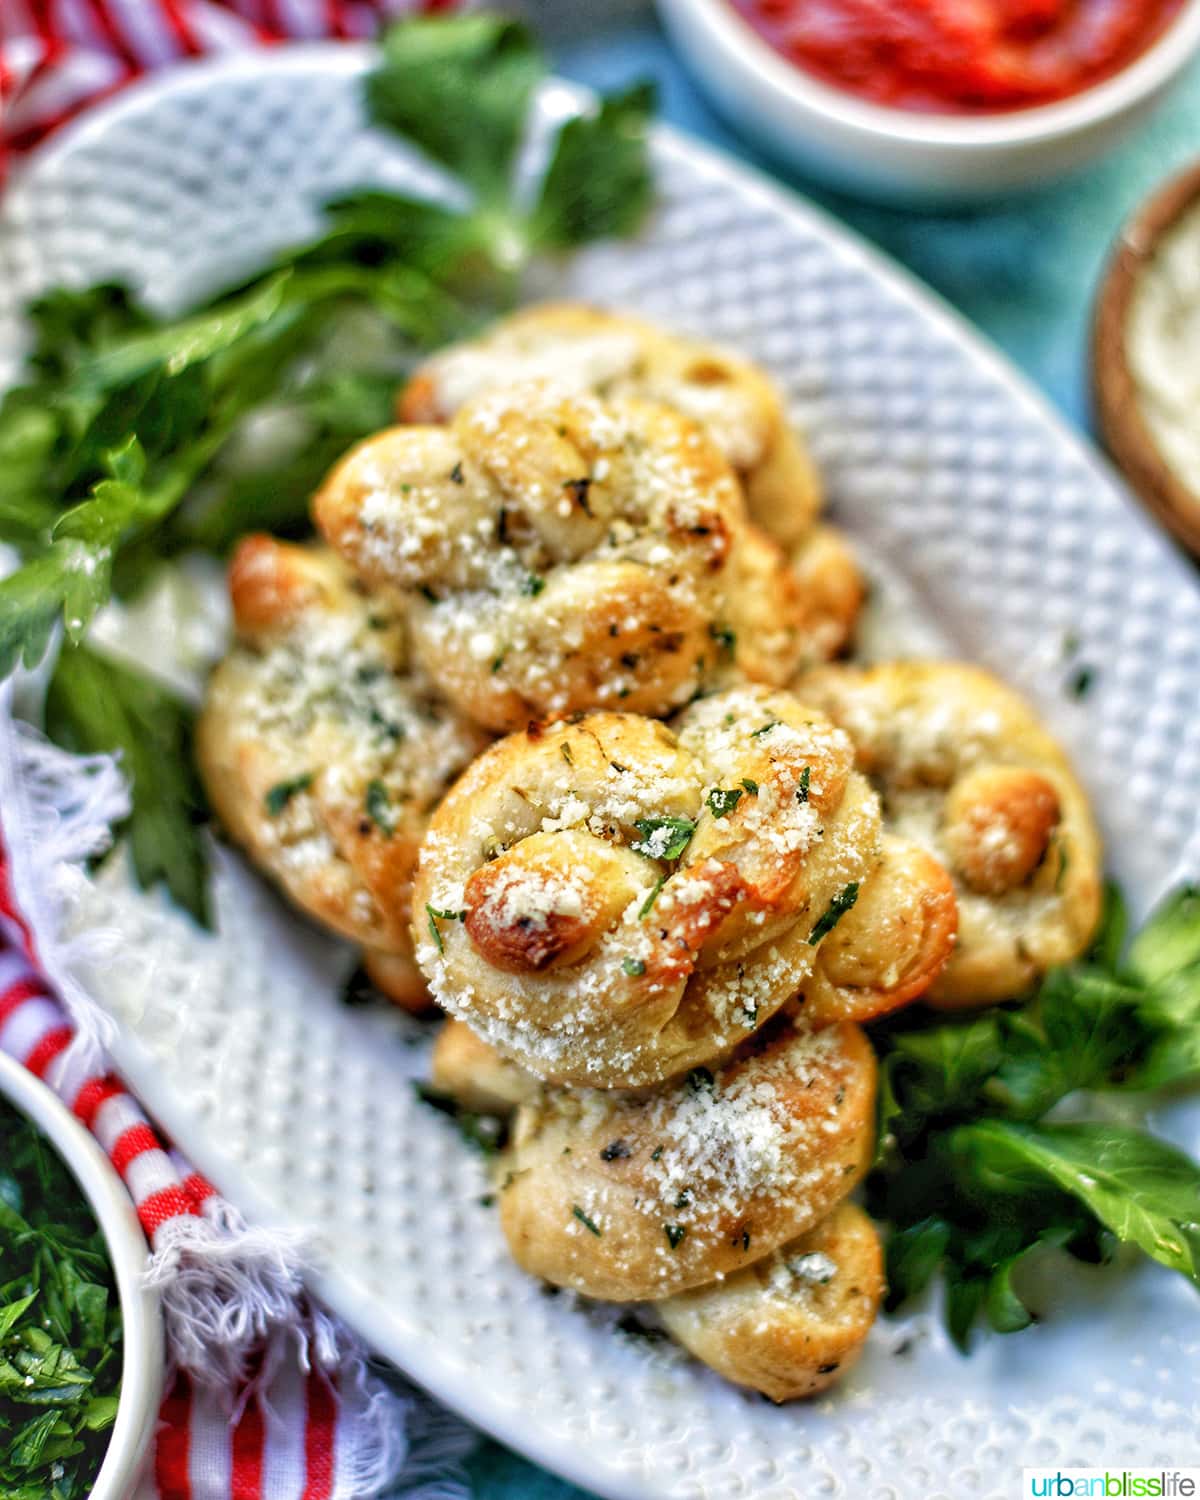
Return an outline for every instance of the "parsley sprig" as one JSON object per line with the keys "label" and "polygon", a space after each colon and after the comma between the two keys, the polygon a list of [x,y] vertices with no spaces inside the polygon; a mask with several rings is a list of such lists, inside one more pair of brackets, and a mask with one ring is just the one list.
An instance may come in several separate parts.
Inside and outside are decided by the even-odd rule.
{"label": "parsley sprig", "polygon": [[[366,188],[326,204],[323,233],[178,317],[159,317],[118,284],[52,291],[27,309],[32,342],[21,384],[0,401],[0,539],[16,547],[22,566],[0,584],[0,676],[39,663],[60,630],[64,643],[52,682],[51,736],[75,747],[121,752],[134,804],[128,827],[140,880],[166,879],[174,898],[203,920],[206,912],[198,796],[185,761],[160,752],[187,739],[187,715],[152,679],[82,647],[89,625],[113,596],[135,596],[163,564],[194,548],[221,553],[250,528],[297,536],[308,531],[308,500],[331,465],[352,443],[389,423],[398,377],[414,354],[462,334],[513,302],[524,272],[536,258],[637,229],[653,196],[644,136],[653,98],[645,87],[612,96],[557,129],[540,184],[517,190],[517,160],[546,63],[527,30],[513,21],[485,14],[401,21],[384,38],[380,63],[364,80],[364,104],[370,122],[401,134],[456,181],[440,202]],[[265,417],[280,418],[268,457],[246,438]]]}
{"label": "parsley sprig", "polygon": [[1121,897],[1111,890],[1103,926],[1087,959],[1049,973],[1034,999],[1021,1007],[993,1007],[965,1020],[941,1023],[913,1014],[879,1030],[875,1038],[883,1053],[880,1108],[882,1149],[868,1192],[872,1212],[893,1226],[887,1250],[891,1306],[905,1302],[942,1272],[948,1328],[962,1348],[981,1317],[1000,1333],[1026,1327],[1036,1315],[1021,1292],[1019,1267],[1040,1246],[1056,1246],[1087,1262],[1107,1259],[1118,1241],[1136,1246],[1200,1286],[1200,1166],[1169,1144],[1132,1124],[1047,1117],[1067,1097],[1086,1100],[1086,1092],[1141,1091],[1200,1078],[1200,890],[1186,886],[1163,904],[1126,948],[1126,917]]}

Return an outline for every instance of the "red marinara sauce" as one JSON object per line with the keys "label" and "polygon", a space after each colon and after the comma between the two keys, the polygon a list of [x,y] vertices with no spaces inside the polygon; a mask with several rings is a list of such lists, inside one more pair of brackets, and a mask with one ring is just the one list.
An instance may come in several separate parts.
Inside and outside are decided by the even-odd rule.
{"label": "red marinara sauce", "polygon": [[730,0],[751,27],[788,60],[834,86],[886,106],[925,112],[978,114],[1016,110],[1050,103],[1081,92],[1122,70],[1160,37],[1183,7],[1184,0]]}

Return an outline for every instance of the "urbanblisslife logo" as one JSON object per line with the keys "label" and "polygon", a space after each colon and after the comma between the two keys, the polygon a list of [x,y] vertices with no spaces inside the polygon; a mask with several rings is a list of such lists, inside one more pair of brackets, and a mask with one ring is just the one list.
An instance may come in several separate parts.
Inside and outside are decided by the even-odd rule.
{"label": "urbanblisslife logo", "polygon": [[1023,1469],[1022,1500],[1143,1500],[1147,1496],[1158,1500],[1200,1500],[1200,1469]]}

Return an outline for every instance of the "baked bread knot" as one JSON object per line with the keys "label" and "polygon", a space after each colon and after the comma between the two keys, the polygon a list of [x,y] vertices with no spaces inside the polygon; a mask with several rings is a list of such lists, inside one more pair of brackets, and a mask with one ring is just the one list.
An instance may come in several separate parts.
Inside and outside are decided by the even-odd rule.
{"label": "baked bread knot", "polygon": [[932,1004],[949,1007],[972,1006],[1022,996],[1049,967],[1068,962],[1084,951],[1097,925],[1101,902],[1101,846],[1088,801],[1061,747],[1041,726],[1030,708],[1006,686],[981,669],[949,662],[899,662],[864,668],[827,666],[803,677],[796,688],[845,728],[856,741],[859,765],[882,793],[887,827],[927,849],[952,874],[960,916],[954,953],[926,995]]}
{"label": "baked bread knot", "polygon": [[602,712],[507,737],[488,750],[456,784],[432,818],[421,853],[414,907],[418,959],[437,1001],[533,1073],[556,1082],[617,1089],[655,1083],[729,1051],[775,1013],[804,983],[823,943],[876,863],[881,832],[878,800],[854,769],[848,736],[787,693],[750,686],[721,693],[690,706],[671,726],[635,715]]}
{"label": "baked bread knot", "polygon": [[518,1109],[507,1159],[501,1162],[500,1221],[517,1264],[542,1279],[603,1300],[659,1300],[743,1270],[809,1230],[849,1194],[870,1163],[873,1148],[876,1070],[872,1048],[859,1028],[845,1024],[810,1032],[782,1018],[748,1044],[746,1052],[714,1073],[698,1069],[682,1080],[640,1094],[547,1089],[539,1103]]}
{"label": "baked bread knot", "polygon": [[845,541],[830,527],[817,527],[791,556],[763,530],[750,524],[742,531],[731,560],[726,611],[728,662],[722,680],[759,682],[778,687],[788,686],[799,673],[836,657],[849,646],[865,594],[861,575]]}
{"label": "baked bread knot", "polygon": [[664,1300],[657,1309],[668,1332],[697,1358],[730,1381],[757,1390],[778,1403],[816,1395],[841,1379],[858,1357],[878,1313],[885,1290],[883,1256],[877,1232],[867,1215],[853,1204],[844,1203],[813,1230],[751,1266],[716,1283]]}
{"label": "baked bread knot", "polygon": [[451,1018],[442,1025],[435,1040],[430,1059],[430,1081],[435,1090],[451,1098],[460,1108],[479,1114],[507,1117],[521,1104],[535,1102],[540,1093],[541,1081],[492,1048],[464,1023]]}
{"label": "baked bread knot", "polygon": [[796,1000],[809,1024],[820,1025],[843,1019],[865,1023],[924,996],[936,982],[954,953],[958,926],[958,911],[953,880],[945,868],[920,845],[887,835],[878,862],[864,884],[855,904],[821,945],[815,967]]}
{"label": "baked bread knot", "polygon": [[237,546],[228,573],[237,641],[210,680],[196,735],[197,762],[212,805],[231,836],[306,914],[366,948],[370,977],[393,998],[414,1009],[428,1004],[427,990],[411,954],[411,882],[427,817],[448,784],[488,740],[405,669],[404,629],[394,599],[365,590],[336,555],[324,549],[283,543],[264,535],[250,535]]}
{"label": "baked bread knot", "polygon": [[632,711],[661,715],[689,700],[719,667],[728,557],[744,522],[741,495],[731,469],[696,424],[665,407],[626,399],[608,402],[538,383],[485,395],[463,406],[450,427],[400,427],[364,441],[334,470],[313,502],[318,527],[364,578],[408,591],[415,653],[448,696],[478,722],[502,730],[587,708],[620,705]]}
{"label": "baked bread knot", "polygon": [[493,325],[481,338],[444,349],[420,367],[401,394],[397,409],[401,422],[427,424],[449,421],[465,403],[484,393],[527,379],[546,379],[607,398],[632,397],[663,403],[699,422],[740,477],[752,518],[770,534],[789,546],[801,540],[811,528],[821,505],[820,483],[812,459],[789,422],[781,397],[767,375],[753,364],[718,347],[658,329],[633,317],[580,304],[553,303],[531,306]]}

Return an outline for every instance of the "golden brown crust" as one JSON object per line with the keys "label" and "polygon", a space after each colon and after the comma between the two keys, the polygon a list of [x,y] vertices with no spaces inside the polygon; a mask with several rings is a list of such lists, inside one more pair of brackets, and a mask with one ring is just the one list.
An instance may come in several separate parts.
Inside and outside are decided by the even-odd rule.
{"label": "golden brown crust", "polygon": [[1063,815],[1056,789],[1042,773],[1023,767],[989,766],[967,773],[954,784],[947,797],[944,813],[944,835],[955,866],[968,886],[981,894],[1000,896],[1027,883],[1045,858],[1053,832]]}
{"label": "golden brown crust", "polygon": [[333,553],[252,535],[241,542],[229,567],[238,640],[210,681],[195,740],[199,768],[215,810],[230,834],[307,914],[372,951],[371,965],[384,990],[408,1006],[418,1005],[423,990],[412,967],[410,893],[420,838],[446,783],[487,741],[405,671],[403,630],[392,600],[363,592]]}
{"label": "golden brown crust", "polygon": [[868,668],[827,666],[803,677],[797,686],[855,738],[860,769],[873,778],[882,795],[887,826],[929,850],[954,877],[959,911],[958,941],[954,954],[928,994],[929,1002],[948,1007],[971,1006],[1021,996],[1050,967],[1078,957],[1093,934],[1100,910],[1102,850],[1088,801],[1060,746],[1041,727],[1029,707],[998,680],[980,669],[950,662],[897,662]]}
{"label": "golden brown crust", "polygon": [[739,1270],[807,1231],[848,1194],[869,1166],[873,1147],[876,1068],[870,1045],[858,1028],[844,1024],[813,1033],[784,1020],[757,1036],[732,1063],[712,1074],[702,1070],[687,1079],[639,1094],[548,1089],[539,1104],[519,1109],[500,1196],[501,1222],[514,1257],[530,1273],[598,1298],[621,1301],[661,1299]]}
{"label": "golden brown crust", "polygon": [[776,687],[788,686],[800,672],[839,656],[851,639],[864,596],[860,572],[844,540],[831,527],[818,527],[791,556],[760,527],[745,526],[731,559],[726,618],[732,640],[724,680],[761,682]]}
{"label": "golden brown crust", "polygon": [[790,554],[791,567],[804,603],[806,622],[804,631],[809,665],[837,658],[850,649],[866,596],[866,588],[860,568],[845,537],[832,526],[823,525],[815,528]]}
{"label": "golden brown crust", "polygon": [[535,1103],[540,1095],[541,1082],[488,1045],[464,1023],[450,1018],[439,1030],[430,1059],[430,1078],[434,1089],[451,1097],[462,1108],[476,1113],[507,1116],[520,1105]]}
{"label": "golden brown crust", "polygon": [[363,954],[363,968],[372,986],[399,1007],[413,1015],[426,1015],[431,1013],[435,1008],[413,954],[410,932],[408,946],[394,950],[366,949]]}
{"label": "golden brown crust", "polygon": [[436,935],[417,923],[418,959],[440,1004],[481,1030],[489,1041],[543,1078],[604,1088],[648,1085],[728,1052],[784,1005],[808,976],[819,948],[821,920],[848,887],[869,875],[878,850],[879,814],[875,797],[853,769],[848,738],[788,694],[748,686],[701,700],[668,726],[635,715],[602,713],[508,737],[484,754],[456,784],[431,820],[416,881],[415,909],[440,911]]}
{"label": "golden brown crust", "polygon": [[743,523],[741,495],[731,470],[697,425],[665,407],[628,400],[607,402],[532,384],[478,398],[460,409],[450,427],[398,427],[363,442],[336,467],[314,500],[314,517],[326,538],[368,582],[398,586],[408,593],[415,653],[448,696],[479,723],[509,731],[533,720],[609,704],[651,714],[667,713],[693,696],[720,664],[720,646],[713,629],[724,613],[727,561]]}
{"label": "golden brown crust", "polygon": [[814,970],[797,999],[808,1024],[821,1025],[844,1019],[864,1023],[920,998],[930,990],[954,954],[959,914],[953,881],[946,869],[917,844],[887,835],[877,867],[869,874],[853,906],[821,946]]}
{"label": "golden brown crust", "polygon": [[441,351],[418,370],[401,395],[397,410],[401,422],[428,424],[449,421],[465,402],[487,391],[530,378],[548,379],[605,397],[634,397],[663,403],[699,421],[740,476],[752,518],[769,534],[790,547],[807,535],[821,506],[820,482],[811,457],[790,424],[779,394],[763,370],[723,349],[661,330],[630,316],[580,304],[552,303],[528,307],[495,324],[480,339]]}
{"label": "golden brown crust", "polygon": [[769,1256],[715,1284],[686,1292],[658,1304],[658,1311],[669,1333],[693,1355],[732,1382],[758,1390],[778,1403],[813,1396],[838,1381],[856,1360],[877,1315],[885,1290],[882,1248],[870,1219],[858,1207],[845,1202],[817,1227]]}

